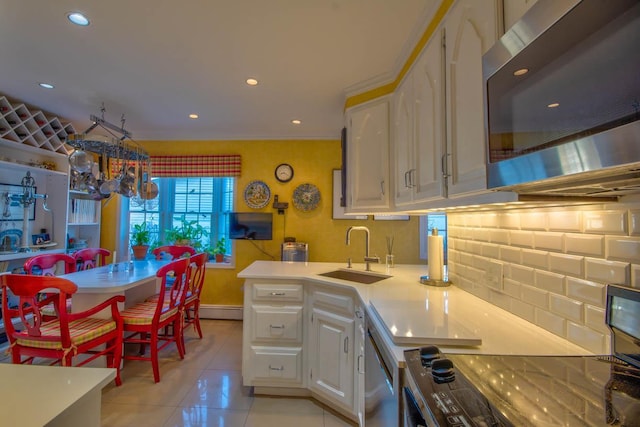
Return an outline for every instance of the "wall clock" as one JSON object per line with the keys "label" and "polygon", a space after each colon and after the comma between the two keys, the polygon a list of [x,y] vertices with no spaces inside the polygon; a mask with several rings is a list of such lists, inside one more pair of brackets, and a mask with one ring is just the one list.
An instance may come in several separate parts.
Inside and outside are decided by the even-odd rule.
{"label": "wall clock", "polygon": [[289,182],[293,178],[294,172],[292,166],[286,163],[282,163],[275,168],[275,176],[278,181],[283,182]]}

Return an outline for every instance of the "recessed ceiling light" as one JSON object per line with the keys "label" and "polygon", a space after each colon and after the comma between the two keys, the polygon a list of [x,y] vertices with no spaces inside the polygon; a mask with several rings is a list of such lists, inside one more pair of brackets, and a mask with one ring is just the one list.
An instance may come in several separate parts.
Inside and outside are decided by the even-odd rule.
{"label": "recessed ceiling light", "polygon": [[194,113],[190,114],[189,113],[189,118],[194,119],[198,119],[199,117],[199,115]]}
{"label": "recessed ceiling light", "polygon": [[252,78],[248,78],[246,81],[247,84],[251,86],[255,86],[258,85],[258,81],[256,79]]}
{"label": "recessed ceiling light", "polygon": [[301,124],[301,120],[295,119],[294,119],[290,121],[292,122],[290,123],[297,125]]}
{"label": "recessed ceiling light", "polygon": [[556,102],[552,103],[551,103],[546,106],[549,108],[555,108],[559,106],[560,104]]}
{"label": "recessed ceiling light", "polygon": [[67,17],[73,24],[81,26],[88,26],[90,23],[89,19],[79,12],[71,12],[67,14]]}
{"label": "recessed ceiling light", "polygon": [[513,72],[513,75],[516,76],[520,76],[525,74],[528,73],[529,70],[526,68],[522,68]]}
{"label": "recessed ceiling light", "polygon": [[53,89],[54,87],[54,85],[48,83],[42,82],[41,82],[37,84],[39,85],[39,86],[46,89]]}

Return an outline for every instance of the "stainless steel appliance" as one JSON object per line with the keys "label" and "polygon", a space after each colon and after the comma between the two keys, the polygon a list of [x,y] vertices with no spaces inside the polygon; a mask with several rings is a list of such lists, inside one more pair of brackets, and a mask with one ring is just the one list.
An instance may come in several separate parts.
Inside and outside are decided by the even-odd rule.
{"label": "stainless steel appliance", "polygon": [[300,242],[283,242],[281,248],[281,260],[291,262],[308,262],[308,244]]}
{"label": "stainless steel appliance", "polygon": [[[405,417],[423,425],[436,426],[504,426],[607,425],[640,426],[640,291],[616,286],[607,286],[607,322],[612,332],[613,354],[602,356],[534,356],[443,354],[434,346],[405,351],[406,368],[405,373],[406,384]],[[408,403],[415,400],[419,414]]]}
{"label": "stainless steel appliance", "polygon": [[381,332],[372,316],[367,316],[365,320],[365,420],[365,427],[396,427],[400,425],[400,416],[399,407],[400,371],[392,356],[383,344]]}
{"label": "stainless steel appliance", "polygon": [[483,57],[486,109],[487,172],[488,188],[508,189],[523,194],[538,194],[568,196],[621,196],[640,192],[640,68],[640,3],[636,0],[539,0]]}

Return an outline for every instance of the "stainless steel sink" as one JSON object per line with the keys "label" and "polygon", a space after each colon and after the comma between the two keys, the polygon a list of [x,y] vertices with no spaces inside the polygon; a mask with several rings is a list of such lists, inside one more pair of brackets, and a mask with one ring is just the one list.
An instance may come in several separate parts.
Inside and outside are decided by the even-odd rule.
{"label": "stainless steel sink", "polygon": [[337,270],[319,274],[321,276],[335,278],[359,283],[368,284],[374,283],[386,279],[392,276],[372,272],[360,271],[341,269]]}

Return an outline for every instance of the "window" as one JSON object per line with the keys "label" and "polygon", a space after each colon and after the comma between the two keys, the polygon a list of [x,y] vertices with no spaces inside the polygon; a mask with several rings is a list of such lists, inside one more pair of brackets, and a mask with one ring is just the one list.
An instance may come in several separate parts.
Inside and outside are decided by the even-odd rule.
{"label": "window", "polygon": [[420,218],[420,258],[427,259],[428,250],[427,245],[427,236],[431,234],[435,227],[438,231],[438,235],[443,236],[444,250],[444,264],[448,265],[447,246],[447,218],[445,213],[436,213],[434,214],[429,214]]}
{"label": "window", "polygon": [[225,238],[226,244],[226,254],[231,255],[232,246],[228,235],[229,225],[229,218],[228,214],[233,208],[235,178],[227,177],[220,178],[214,177],[190,178],[155,178],[154,182],[158,185],[159,195],[155,200],[143,201],[137,198],[130,198],[128,206],[122,206],[128,210],[128,229],[130,234],[134,224],[140,224],[146,222],[152,231],[151,242],[152,247],[167,243],[166,231],[178,226],[184,221],[200,225],[205,231],[200,239],[203,250],[214,246],[219,239]]}

